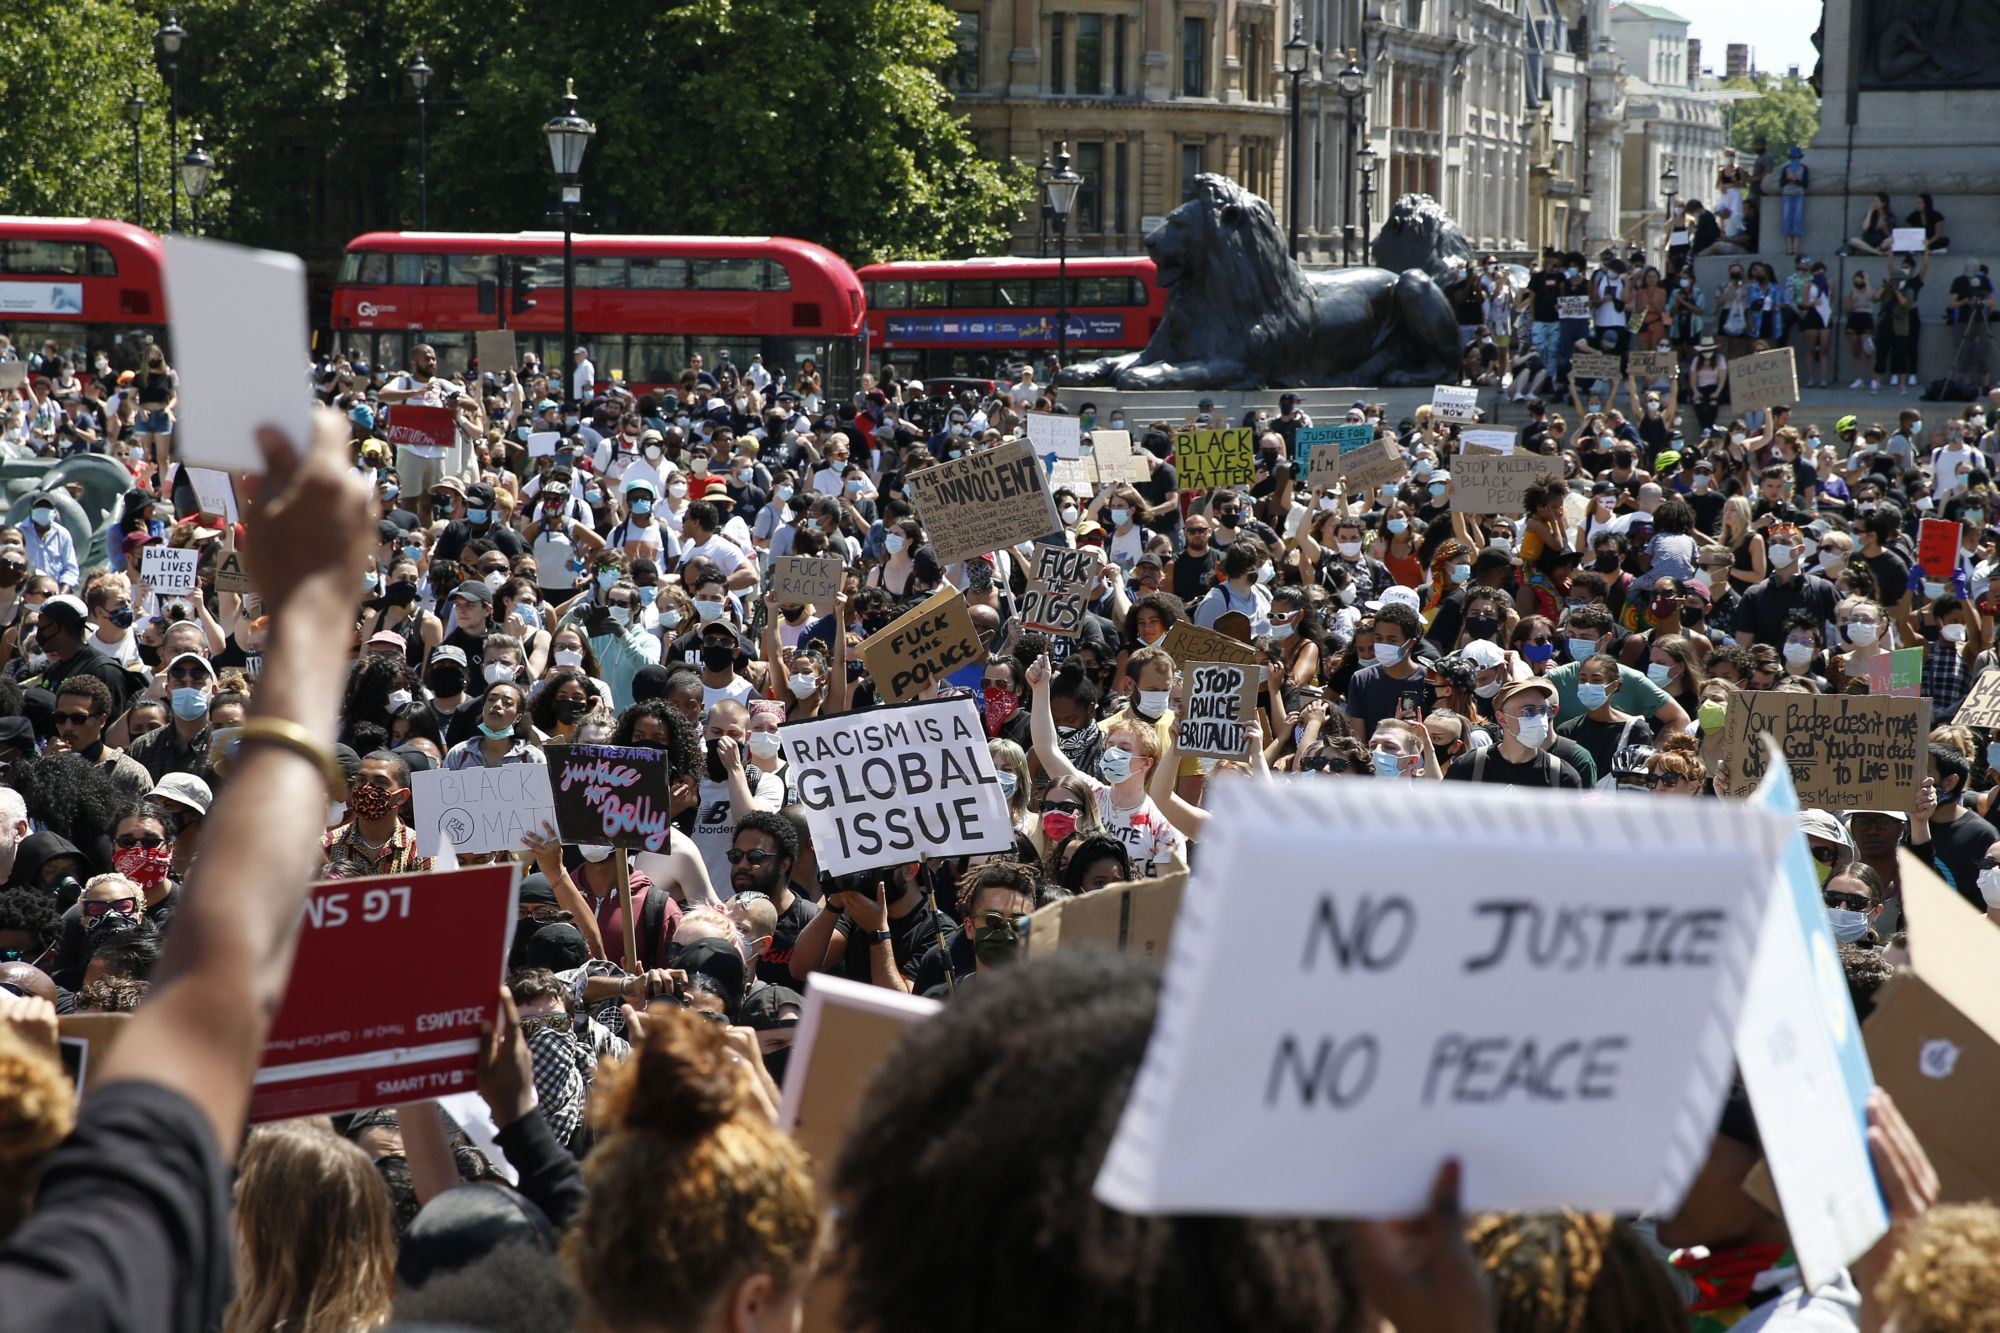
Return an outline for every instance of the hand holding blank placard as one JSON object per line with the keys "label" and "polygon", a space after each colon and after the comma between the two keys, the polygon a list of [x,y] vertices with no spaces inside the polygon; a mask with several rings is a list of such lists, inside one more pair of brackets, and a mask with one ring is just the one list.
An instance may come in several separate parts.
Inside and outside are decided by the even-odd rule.
{"label": "hand holding blank placard", "polygon": [[297,443],[312,439],[312,397],[307,376],[310,361],[304,264],[297,256],[169,235],[165,240],[167,303],[172,322],[175,367],[179,377],[178,417],[173,446],[180,461],[230,471],[262,474],[266,467],[255,441],[259,427],[273,426]]}

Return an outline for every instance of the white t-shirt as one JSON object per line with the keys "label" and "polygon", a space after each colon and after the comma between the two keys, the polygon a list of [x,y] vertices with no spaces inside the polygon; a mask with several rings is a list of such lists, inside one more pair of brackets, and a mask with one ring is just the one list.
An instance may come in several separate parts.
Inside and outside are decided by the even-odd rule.
{"label": "white t-shirt", "polygon": [[1607,271],[1601,271],[1593,280],[1593,295],[1596,299],[1594,310],[1594,322],[1597,327],[1622,326],[1625,322],[1625,316],[1614,302],[1624,300],[1625,278]]}
{"label": "white t-shirt", "polygon": [[1135,877],[1150,878],[1170,871],[1176,862],[1185,862],[1185,838],[1166,818],[1149,796],[1144,796],[1138,806],[1121,810],[1115,806],[1111,787],[1087,775],[1096,795],[1099,814],[1110,833],[1126,845]]}
{"label": "white t-shirt", "polygon": [[128,630],[116,642],[108,642],[98,637],[95,631],[86,641],[87,645],[115,659],[125,666],[133,666],[139,662],[138,641],[137,636]]}
{"label": "white t-shirt", "polygon": [[1983,461],[1977,450],[1962,444],[1957,446],[1947,446],[1933,451],[1932,460],[1934,481],[1933,494],[1938,501],[1942,501],[1965,486],[1967,477],[1958,470],[1961,465],[1969,465],[1974,468],[1980,467]]}
{"label": "white t-shirt", "polygon": [[[736,817],[732,808],[728,783],[711,781],[704,777],[701,782],[693,837],[718,898],[725,900],[733,896],[729,866],[725,855],[732,843],[736,827]],[[753,808],[774,811],[781,809],[784,793],[783,782],[775,775],[759,772],[752,786]],[[746,773],[756,768],[749,764]]]}
{"label": "white t-shirt", "polygon": [[705,557],[715,563],[725,576],[733,574],[744,562],[743,554],[737,546],[717,535],[713,536],[698,544],[683,547],[681,558],[683,564],[696,557]]}
{"label": "white t-shirt", "polygon": [[747,705],[754,688],[751,682],[739,676],[732,676],[731,684],[721,687],[712,687],[704,683],[704,711],[721,701],[729,701]]}

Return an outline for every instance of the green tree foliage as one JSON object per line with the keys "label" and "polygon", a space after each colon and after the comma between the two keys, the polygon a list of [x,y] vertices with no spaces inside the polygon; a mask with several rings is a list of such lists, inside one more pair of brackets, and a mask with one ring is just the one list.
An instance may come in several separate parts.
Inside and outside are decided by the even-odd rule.
{"label": "green tree foliage", "polygon": [[1735,79],[1724,84],[1726,88],[1756,91],[1760,95],[1735,102],[1731,127],[1731,141],[1746,158],[1751,154],[1751,145],[1758,133],[1766,136],[1768,150],[1780,164],[1789,146],[1806,146],[1819,127],[1819,97],[1805,80],[1759,74],[1750,79]]}
{"label": "green tree foliage", "polygon": [[49,216],[94,216],[133,220],[132,132],[123,107],[135,90],[147,103],[141,123],[145,222],[164,227],[168,209],[167,96],[150,57],[154,21],[135,12],[128,0],[11,0],[0,7],[0,119],[0,212]]}

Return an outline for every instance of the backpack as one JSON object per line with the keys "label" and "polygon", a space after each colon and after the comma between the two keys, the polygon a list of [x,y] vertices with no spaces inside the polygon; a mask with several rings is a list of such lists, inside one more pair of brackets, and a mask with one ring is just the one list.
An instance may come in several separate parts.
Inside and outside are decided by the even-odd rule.
{"label": "backpack", "polygon": [[[1553,790],[1560,788],[1560,770],[1554,757],[1545,751],[1539,751],[1537,756],[1543,779],[1541,785]],[[1471,781],[1483,784],[1488,756],[1498,746],[1483,746],[1474,755],[1471,770]]]}
{"label": "backpack", "polygon": [[[669,938],[665,905],[670,895],[663,887],[650,883],[644,893],[635,927],[635,942],[638,948],[641,967],[660,966]],[[608,953],[615,949],[622,959],[623,939],[604,942]],[[647,950],[645,943],[649,939],[653,941],[651,951]]]}

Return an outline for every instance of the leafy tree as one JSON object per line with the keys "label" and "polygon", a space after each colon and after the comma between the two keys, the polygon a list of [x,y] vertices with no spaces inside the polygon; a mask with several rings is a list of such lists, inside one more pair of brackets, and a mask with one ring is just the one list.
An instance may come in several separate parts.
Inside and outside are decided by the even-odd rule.
{"label": "leafy tree", "polygon": [[1725,82],[1724,88],[1755,91],[1760,95],[1734,103],[1730,142],[1748,158],[1752,143],[1757,134],[1763,134],[1774,160],[1781,162],[1789,146],[1806,146],[1819,127],[1819,97],[1805,79],[1758,74],[1748,79],[1741,78]]}
{"label": "leafy tree", "polygon": [[141,124],[143,202],[147,225],[164,228],[168,212],[167,91],[154,66],[151,43],[154,21],[137,13],[128,0],[18,0],[0,6],[0,49],[7,52],[0,76],[0,212],[46,216],[95,216],[133,220],[132,132],[123,108],[134,91],[147,101]]}

